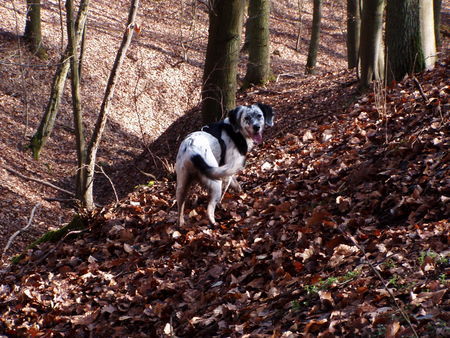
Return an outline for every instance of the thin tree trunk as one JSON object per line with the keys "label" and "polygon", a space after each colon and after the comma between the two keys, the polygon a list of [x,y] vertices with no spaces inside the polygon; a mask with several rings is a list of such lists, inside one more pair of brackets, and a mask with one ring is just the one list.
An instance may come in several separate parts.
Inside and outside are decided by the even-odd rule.
{"label": "thin tree trunk", "polygon": [[82,75],[81,76],[82,71],[82,67],[85,53],[86,37],[88,24],[87,26],[87,18],[84,27],[81,37],[81,39],[79,57],[79,77],[81,81]]}
{"label": "thin tree trunk", "polygon": [[269,0],[250,0],[248,10],[249,16],[247,30],[249,41],[248,48],[249,54],[249,58],[247,66],[247,71],[244,82],[244,87],[252,85],[257,85],[264,84],[269,81],[270,75],[269,48],[269,24],[270,2]]}
{"label": "thin tree trunk", "polygon": [[[45,112],[37,129],[30,142],[30,147],[32,150],[34,158],[38,160],[43,147],[44,147],[53,129],[56,117],[59,110],[60,101],[64,90],[66,80],[70,65],[69,56],[71,54],[68,46],[61,58],[60,63],[53,79],[51,94]],[[77,18],[75,25],[77,47],[80,40],[80,36],[84,28],[88,12],[89,0],[81,0]]]}
{"label": "thin tree trunk", "polygon": [[316,66],[317,54],[319,46],[320,36],[320,29],[322,13],[322,0],[314,0],[314,4],[311,38],[309,48],[305,73],[308,74],[314,74],[316,71]]}
{"label": "thin tree trunk", "polygon": [[25,30],[24,35],[30,44],[30,48],[32,52],[36,54],[40,58],[46,58],[47,56],[46,51],[42,43],[41,20],[41,0],[27,0],[27,6],[26,19]]}
{"label": "thin tree trunk", "polygon": [[442,0],[435,0],[433,1],[434,11],[434,26],[436,43],[436,47],[441,47],[441,39],[440,30],[441,18],[441,14]]}
{"label": "thin tree trunk", "polygon": [[384,0],[366,0],[363,5],[360,42],[361,71],[360,88],[364,89],[368,88],[373,80],[381,80],[385,70],[380,69],[380,59],[382,59],[382,30],[383,18]]}
{"label": "thin tree trunk", "polygon": [[424,58],[425,69],[432,69],[437,59],[436,50],[435,28],[434,21],[433,4],[433,0],[419,0],[419,16],[420,24],[421,42]]}
{"label": "thin tree trunk", "polygon": [[361,31],[361,17],[360,15],[361,11],[360,0],[347,0],[347,53],[348,67],[349,69],[357,67],[358,63],[359,55],[360,31]]}
{"label": "thin tree trunk", "polygon": [[303,7],[303,0],[298,0],[298,6],[299,16],[298,21],[299,19],[297,34],[296,48],[295,46],[296,51],[299,51],[300,49],[301,35],[302,31]]}
{"label": "thin tree trunk", "polygon": [[132,0],[128,19],[126,29],[123,36],[121,44],[116,56],[108,81],[105,93],[100,110],[100,111],[92,137],[87,150],[86,167],[86,176],[84,180],[85,184],[83,197],[82,200],[83,205],[88,209],[94,208],[93,191],[94,172],[96,163],[96,156],[104,130],[118,78],[121,66],[122,65],[132,38],[138,8],[139,4],[139,0]]}
{"label": "thin tree trunk", "polygon": [[235,107],[236,102],[237,72],[237,67],[241,37],[244,4],[245,0],[217,0],[211,2],[208,42],[204,69],[202,95],[202,118],[205,123],[210,123],[221,119],[225,112]]}
{"label": "thin tree trunk", "polygon": [[72,102],[73,108],[74,122],[76,142],[78,165],[76,179],[76,191],[78,199],[82,198],[83,188],[85,185],[83,181],[86,176],[84,173],[86,169],[84,165],[86,156],[85,147],[85,139],[82,120],[82,114],[79,72],[79,66],[77,48],[77,43],[75,35],[75,26],[73,18],[73,0],[66,0],[67,25],[68,39],[68,46],[70,57]]}

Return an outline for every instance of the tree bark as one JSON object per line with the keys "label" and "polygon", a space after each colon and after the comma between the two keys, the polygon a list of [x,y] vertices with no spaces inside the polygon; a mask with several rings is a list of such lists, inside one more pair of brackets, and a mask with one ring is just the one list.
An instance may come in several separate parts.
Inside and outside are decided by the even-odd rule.
{"label": "tree bark", "polygon": [[[70,54],[69,45],[60,59],[60,63],[53,79],[52,88],[49,100],[47,104],[46,110],[37,129],[30,142],[30,147],[32,150],[34,158],[38,160],[43,147],[44,147],[53,129],[56,117],[59,110],[60,101],[64,90],[66,80],[70,65],[69,56]],[[76,36],[76,44],[79,44],[81,34],[84,28],[88,12],[89,0],[81,0],[76,22],[75,24]]]}
{"label": "tree bark", "polygon": [[423,0],[400,0],[396,1],[388,1],[387,6],[386,31],[386,39],[388,58],[388,83],[394,81],[400,81],[405,75],[421,71],[434,65],[435,59],[435,45],[432,6],[431,0],[427,5]]}
{"label": "tree bark", "polygon": [[384,0],[365,0],[363,4],[361,29],[360,42],[361,71],[360,88],[364,90],[368,88],[373,80],[381,80],[384,74],[384,70],[381,66],[382,62],[381,60],[384,59],[382,46],[382,30],[383,18]]}
{"label": "tree bark", "polygon": [[441,37],[440,30],[441,18],[441,14],[442,0],[435,0],[433,1],[434,11],[434,26],[436,43],[436,47],[441,47]]}
{"label": "tree bark", "polygon": [[320,28],[322,13],[322,0],[314,0],[314,3],[312,27],[311,38],[309,48],[305,73],[308,74],[314,74],[316,71],[316,66],[317,54],[319,46],[320,34]]}
{"label": "tree bark", "polygon": [[85,185],[83,181],[86,176],[85,173],[86,169],[84,165],[86,156],[85,139],[82,120],[83,118],[81,103],[79,69],[79,65],[77,49],[77,43],[75,33],[75,24],[73,18],[73,0],[66,0],[66,11],[67,21],[68,43],[71,71],[71,85],[72,99],[74,122],[78,165],[76,177],[76,190],[77,198],[81,199],[83,194],[83,188]]}
{"label": "tree bark", "polygon": [[299,14],[298,21],[299,21],[298,25],[297,34],[297,38],[295,50],[298,51],[300,51],[300,46],[302,29],[303,7],[303,0],[298,0],[298,8]]}
{"label": "tree bark", "polygon": [[357,67],[359,58],[359,49],[361,26],[361,11],[360,0],[347,0],[347,55],[348,67],[349,69]]}
{"label": "tree bark", "polygon": [[400,81],[406,74],[414,72],[418,69],[424,68],[423,61],[423,54],[420,47],[419,13],[418,8],[419,4],[419,0],[400,0],[396,1],[388,1],[386,13],[386,40],[388,59],[387,83],[394,81]]}
{"label": "tree bark", "polygon": [[41,19],[41,0],[27,0],[27,5],[26,20],[24,36],[29,41],[31,51],[36,54],[40,58],[46,58],[47,54],[42,42]]}
{"label": "tree bark", "polygon": [[126,28],[110,74],[102,103],[93,134],[88,146],[86,161],[86,170],[84,182],[85,186],[83,190],[82,204],[88,209],[94,209],[93,185],[97,153],[104,130],[118,78],[120,70],[124,60],[133,35],[133,31],[135,28],[135,23],[139,4],[139,0],[132,0]]}
{"label": "tree bark", "polygon": [[221,119],[225,114],[225,112],[235,107],[236,101],[235,97],[237,84],[237,67],[241,37],[244,4],[245,0],[215,0],[211,5],[209,12],[209,29],[208,42],[204,69],[202,95],[202,116],[204,123],[210,123]]}
{"label": "tree bark", "polygon": [[249,58],[247,66],[247,70],[244,82],[244,87],[252,85],[259,85],[267,83],[270,77],[270,70],[269,47],[270,43],[269,34],[269,24],[270,4],[270,0],[250,0],[248,11],[249,16],[247,28],[248,44]]}
{"label": "tree bark", "polygon": [[432,69],[437,59],[436,49],[435,28],[434,21],[433,0],[419,0],[419,16],[420,22],[421,44],[423,52],[424,58],[425,69]]}

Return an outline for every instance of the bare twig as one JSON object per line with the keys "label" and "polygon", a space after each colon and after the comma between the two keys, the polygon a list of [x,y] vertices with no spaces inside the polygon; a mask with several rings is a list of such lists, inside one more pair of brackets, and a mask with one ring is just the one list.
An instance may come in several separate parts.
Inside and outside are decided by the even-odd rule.
{"label": "bare twig", "polygon": [[414,76],[413,75],[413,80],[419,91],[422,97],[426,104],[429,104],[429,100],[425,93],[424,92],[422,87],[420,83],[416,77]]}
{"label": "bare twig", "polygon": [[139,172],[145,176],[149,177],[155,180],[156,180],[156,177],[154,175],[143,171],[137,167],[136,168]]}
{"label": "bare twig", "polygon": [[114,193],[116,200],[117,203],[119,203],[119,198],[116,190],[114,184],[109,176],[107,175],[102,166],[98,165],[97,164],[98,169],[99,167],[101,172],[108,180],[109,181]]}
{"label": "bare twig", "polygon": [[24,228],[20,229],[13,234],[9,239],[3,251],[2,256],[2,260],[7,251],[10,247],[13,241],[21,232],[25,231],[31,226],[34,215],[38,207],[42,204],[38,203],[32,208],[31,214],[27,224]]}
{"label": "bare twig", "polygon": [[411,329],[413,333],[414,337],[419,337],[410,320],[407,314],[401,307],[391,290],[388,287],[388,285],[379,272],[374,266],[367,258],[366,253],[363,247],[359,245],[359,244],[355,238],[340,227],[339,228],[340,232],[354,244],[359,250],[363,255],[365,262],[371,269],[382,283],[384,288],[388,293],[392,299],[395,305]]}
{"label": "bare twig", "polygon": [[374,95],[375,103],[376,108],[380,116],[385,119],[385,142],[388,143],[388,125],[387,102],[387,95],[386,86],[383,80],[378,80],[373,82]]}
{"label": "bare twig", "polygon": [[49,182],[39,179],[27,176],[11,168],[4,166],[4,168],[8,171],[21,178],[39,183],[50,187],[57,190],[65,193],[71,196],[75,196],[76,195],[72,192],[59,187]]}

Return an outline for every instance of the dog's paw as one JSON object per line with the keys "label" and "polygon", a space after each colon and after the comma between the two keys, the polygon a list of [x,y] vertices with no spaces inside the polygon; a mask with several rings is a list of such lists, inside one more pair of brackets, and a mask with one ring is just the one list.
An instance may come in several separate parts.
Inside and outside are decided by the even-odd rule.
{"label": "dog's paw", "polygon": [[241,186],[235,177],[232,177],[230,184],[231,188],[237,192],[242,192],[242,188]]}

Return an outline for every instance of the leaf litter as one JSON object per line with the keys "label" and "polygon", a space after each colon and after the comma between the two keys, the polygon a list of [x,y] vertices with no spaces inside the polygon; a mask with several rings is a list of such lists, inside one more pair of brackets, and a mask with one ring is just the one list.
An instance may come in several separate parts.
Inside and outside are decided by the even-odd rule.
{"label": "leaf litter", "polygon": [[[419,92],[413,79],[409,78],[386,91],[385,111],[378,106],[374,93],[362,96],[346,107],[316,103],[313,98],[291,93],[292,78],[275,84],[274,95],[263,98],[277,108],[279,124],[269,134],[270,139],[250,155],[245,169],[239,177],[244,192],[228,192],[217,212],[218,225],[210,228],[205,217],[206,195],[199,193],[197,202],[188,206],[189,219],[185,227],[177,228],[173,180],[168,177],[140,187],[119,203],[109,205],[86,216],[89,230],[57,244],[45,243],[27,252],[20,264],[2,267],[0,283],[0,331],[10,336],[178,336],[182,337],[237,336],[311,337],[354,336],[449,336],[449,288],[450,260],[449,240],[450,156],[448,96],[450,91],[448,60],[444,60],[432,71],[418,76],[427,100]],[[241,102],[257,99],[258,95],[240,94]],[[347,82],[351,74],[337,74]],[[331,90],[328,99],[339,101]],[[315,111],[312,118],[305,111]]]}

